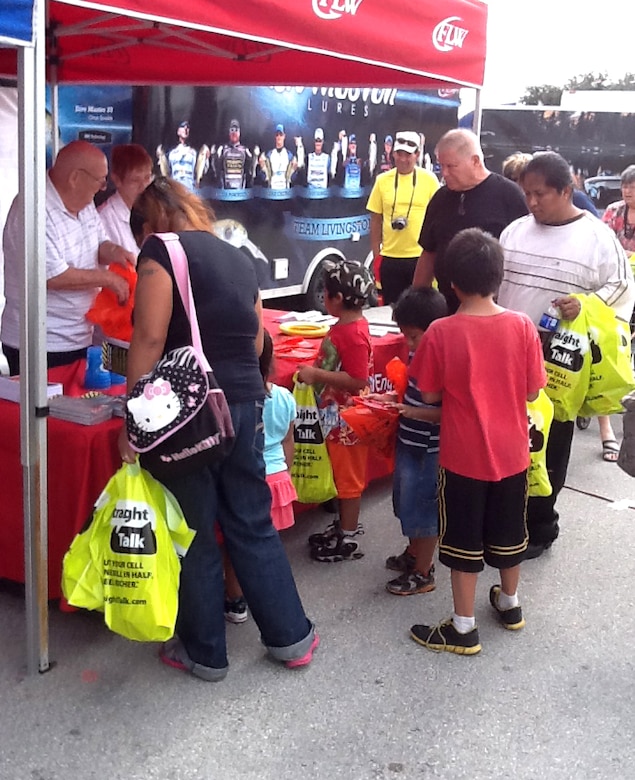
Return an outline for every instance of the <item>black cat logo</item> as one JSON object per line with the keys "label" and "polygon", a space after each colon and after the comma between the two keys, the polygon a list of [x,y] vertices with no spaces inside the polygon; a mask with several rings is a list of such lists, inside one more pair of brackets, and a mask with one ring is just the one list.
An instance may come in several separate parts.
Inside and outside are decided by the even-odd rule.
{"label": "black cat logo", "polygon": [[532,422],[529,429],[530,452],[537,452],[541,451],[544,445],[545,438],[543,433],[537,429],[535,423]]}
{"label": "black cat logo", "polygon": [[597,364],[601,362],[602,358],[602,354],[599,345],[595,343],[591,338],[589,342],[590,346],[592,360],[592,364]]}

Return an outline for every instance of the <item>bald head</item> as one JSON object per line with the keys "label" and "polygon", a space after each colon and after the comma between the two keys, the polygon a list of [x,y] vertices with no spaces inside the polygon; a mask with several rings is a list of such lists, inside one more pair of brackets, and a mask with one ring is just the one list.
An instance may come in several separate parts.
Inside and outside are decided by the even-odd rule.
{"label": "bald head", "polygon": [[469,130],[461,129],[455,129],[449,131],[442,136],[436,147],[436,154],[446,186],[452,191],[466,191],[475,187],[490,175],[484,164],[483,153],[478,137]]}
{"label": "bald head", "polygon": [[78,140],[70,143],[61,149],[49,173],[50,179],[67,209],[73,213],[76,213],[91,203],[96,193],[106,187],[108,171],[108,165],[106,157],[100,149],[86,141]]}
{"label": "bald head", "polygon": [[59,152],[51,171],[59,181],[68,178],[74,170],[84,167],[88,168],[92,164],[99,164],[102,162],[107,165],[106,157],[100,149],[87,141],[77,140],[70,143],[62,148]]}
{"label": "bald head", "polygon": [[478,137],[472,132],[468,130],[459,128],[448,131],[442,136],[437,145],[436,149],[437,153],[442,150],[451,149],[461,156],[468,157],[476,155],[483,161],[483,152]]}

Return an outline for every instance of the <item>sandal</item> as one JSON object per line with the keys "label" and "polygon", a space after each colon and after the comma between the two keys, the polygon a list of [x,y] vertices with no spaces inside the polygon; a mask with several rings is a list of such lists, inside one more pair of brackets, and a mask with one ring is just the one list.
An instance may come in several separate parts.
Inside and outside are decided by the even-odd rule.
{"label": "sandal", "polygon": [[619,453],[620,446],[615,439],[607,439],[602,442],[602,457],[605,462],[617,462]]}

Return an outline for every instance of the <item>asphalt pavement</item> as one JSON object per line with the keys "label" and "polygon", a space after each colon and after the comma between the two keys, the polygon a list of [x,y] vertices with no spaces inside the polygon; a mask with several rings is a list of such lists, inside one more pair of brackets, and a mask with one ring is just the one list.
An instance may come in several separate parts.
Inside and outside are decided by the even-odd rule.
{"label": "asphalt pavement", "polygon": [[[503,630],[486,599],[497,572],[487,569],[480,578],[476,614],[483,651],[473,658],[432,653],[408,638],[411,623],[438,621],[451,613],[449,571],[438,565],[435,592],[400,598],[386,593],[385,557],[403,550],[404,541],[391,509],[390,478],[372,484],[363,496],[364,557],[358,561],[327,565],[309,560],[305,538],[331,520],[321,509],[300,514],[294,527],[282,533],[307,612],[316,623],[322,642],[309,668],[291,671],[267,658],[253,622],[227,626],[231,670],[223,683],[206,683],[160,664],[156,645],[130,642],[109,632],[97,613],[61,613],[54,603],[50,611],[50,655],[55,664],[47,674],[28,677],[25,668],[25,609],[19,590],[0,583],[0,780],[165,780],[360,780],[425,778],[618,780],[635,776],[635,684],[633,643],[635,639],[633,528],[635,524],[635,482],[614,464],[602,462],[597,422],[576,433],[568,479],[560,500],[561,536],[545,555],[524,565],[519,593],[528,625],[519,633]],[[614,422],[620,439],[621,420]]]}

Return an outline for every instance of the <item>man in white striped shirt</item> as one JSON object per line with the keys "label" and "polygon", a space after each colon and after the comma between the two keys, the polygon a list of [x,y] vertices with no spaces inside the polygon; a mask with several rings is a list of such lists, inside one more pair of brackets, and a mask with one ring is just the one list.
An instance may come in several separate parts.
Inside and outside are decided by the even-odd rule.
{"label": "man in white striped shirt", "polygon": [[[93,201],[95,194],[107,187],[108,165],[105,155],[95,146],[85,141],[74,141],[61,149],[47,177],[46,190],[46,267],[47,289],[47,364],[49,368],[67,365],[85,356],[87,347],[92,343],[92,326],[85,317],[99,288],[112,289],[121,304],[128,300],[129,290],[125,280],[105,267],[111,263],[136,264],[136,254],[108,240]],[[3,236],[6,305],[2,318],[0,336],[11,374],[19,373],[20,315],[22,277],[21,230],[17,196],[8,214]]]}
{"label": "man in white striped shirt", "polygon": [[[627,257],[613,233],[599,220],[588,212],[575,207],[572,202],[573,182],[569,165],[558,153],[546,152],[533,157],[519,179],[531,214],[513,222],[502,232],[500,240],[505,252],[504,280],[498,296],[499,305],[528,314],[536,326],[551,305],[556,307],[563,320],[574,320],[580,312],[580,300],[571,297],[571,293],[594,293],[615,311],[616,315],[629,322],[635,299],[635,284]],[[553,420],[547,448],[547,466],[553,490],[551,497],[529,497],[527,511],[527,522],[530,540],[527,557],[537,557],[554,542],[559,533],[558,514],[555,508],[556,499],[565,482],[574,428],[574,420],[562,422]]]}

